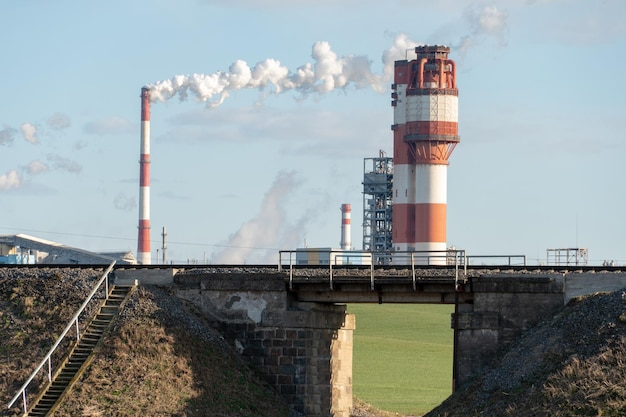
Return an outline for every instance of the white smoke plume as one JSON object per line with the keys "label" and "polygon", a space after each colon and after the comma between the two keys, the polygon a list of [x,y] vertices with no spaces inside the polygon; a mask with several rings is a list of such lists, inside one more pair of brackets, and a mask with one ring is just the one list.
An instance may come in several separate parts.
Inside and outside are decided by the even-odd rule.
{"label": "white smoke plume", "polygon": [[22,183],[22,179],[19,173],[15,170],[11,170],[6,173],[1,175],[0,176],[0,191],[2,191],[20,187]]}
{"label": "white smoke plume", "polygon": [[7,146],[13,143],[16,132],[17,133],[16,129],[10,128],[12,127],[5,126],[4,129],[0,130],[0,145],[7,145]]}
{"label": "white smoke plume", "polygon": [[500,10],[495,6],[491,5],[480,7],[468,7],[465,11],[464,16],[470,27],[470,33],[462,37],[454,48],[458,50],[461,56],[464,56],[470,48],[478,43],[486,36],[491,36],[496,38],[502,46],[506,45],[506,33],[508,26],[508,13]]}
{"label": "white smoke plume", "polygon": [[21,126],[22,133],[24,137],[25,140],[32,144],[36,144],[39,142],[36,136],[37,132],[37,129],[33,124],[29,123],[23,123]]}
{"label": "white smoke plume", "polygon": [[305,95],[312,93],[327,93],[337,89],[344,89],[350,86],[361,89],[370,88],[377,92],[383,92],[393,70],[393,60],[404,58],[406,48],[415,43],[407,39],[405,35],[399,35],[391,49],[383,55],[384,74],[374,74],[371,69],[371,61],[365,56],[352,55],[340,57],[333,51],[329,43],[324,41],[317,42],[313,45],[311,55],[314,61],[300,66],[295,71],[291,71],[276,59],[268,58],[251,67],[244,60],[238,60],[232,64],[227,72],[220,71],[210,74],[177,75],[168,80],[160,81],[149,85],[151,101],[166,101],[177,95],[182,100],[186,100],[191,94],[203,102],[207,102],[209,107],[218,107],[232,92],[242,89],[255,89],[278,93],[293,90]]}
{"label": "white smoke plume", "polygon": [[397,35],[391,48],[387,50],[383,53],[384,75],[386,80],[390,80],[393,78],[394,68],[394,62],[398,60],[407,59],[411,59],[415,57],[415,47],[422,45],[424,43],[419,43],[411,40],[404,34]]}
{"label": "white smoke plume", "polygon": [[[226,248],[212,255],[212,263],[225,264],[243,264],[243,263],[276,261],[277,253],[276,247],[293,247],[301,240],[304,220],[295,225],[288,222],[285,207],[286,201],[299,184],[293,172],[279,172],[273,184],[264,196],[259,213],[242,225],[238,231],[231,235],[225,244]],[[263,259],[257,259],[258,249],[270,249],[269,260],[267,256]]]}

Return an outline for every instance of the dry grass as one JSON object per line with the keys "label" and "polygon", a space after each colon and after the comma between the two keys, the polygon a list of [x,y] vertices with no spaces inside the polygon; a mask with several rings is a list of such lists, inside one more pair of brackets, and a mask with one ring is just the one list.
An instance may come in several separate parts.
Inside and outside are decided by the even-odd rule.
{"label": "dry grass", "polygon": [[[626,313],[626,302],[619,293],[597,294],[577,300],[554,317],[532,329],[500,358],[494,358],[494,368],[476,376],[475,380],[457,392],[427,416],[464,416],[498,417],[505,416],[565,417],[576,416],[626,416],[626,323],[621,319]],[[512,370],[519,371],[519,376],[513,379]]]}
{"label": "dry grass", "polygon": [[543,387],[542,393],[546,400],[543,406],[554,405],[559,406],[555,416],[571,416],[575,415],[586,416],[590,415],[605,416],[621,416],[626,415],[626,337],[621,337],[616,346],[603,348],[601,352],[587,359],[581,359],[574,357],[557,373],[549,377]]}
{"label": "dry grass", "polygon": [[112,416],[278,416],[289,416],[287,406],[252,370],[245,366],[234,356],[198,337],[183,325],[167,316],[167,311],[159,306],[148,289],[137,293],[132,312],[119,320],[119,324],[105,342],[93,363],[57,412],[57,416],[95,415]]}
{"label": "dry grass", "polygon": [[[206,336],[215,331],[201,322],[198,313],[184,310],[180,302],[156,289],[145,289],[137,292],[105,340],[90,367],[55,416],[195,416],[238,417],[289,416],[287,407],[277,394],[233,353],[225,349],[216,338]],[[492,377],[507,378],[505,358],[495,370],[476,379],[476,383],[461,390],[428,416],[626,416],[626,309],[626,302],[618,295],[596,295],[580,301],[531,332],[517,348],[522,353],[508,356],[515,359],[513,366],[522,367],[529,361],[539,361],[532,371],[518,377],[519,383],[506,390],[488,381]],[[4,277],[0,269],[0,415],[15,415],[6,411],[6,405],[82,302],[90,288],[84,277],[64,278],[57,276]],[[377,410],[355,398],[354,417],[398,417],[393,413]],[[195,317],[193,328],[184,317]],[[538,358],[536,352],[546,352]]]}

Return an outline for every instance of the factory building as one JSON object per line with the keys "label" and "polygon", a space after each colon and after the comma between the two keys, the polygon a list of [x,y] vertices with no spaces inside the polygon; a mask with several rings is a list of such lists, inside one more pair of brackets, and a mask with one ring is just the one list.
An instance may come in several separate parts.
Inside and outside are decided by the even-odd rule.
{"label": "factory building", "polygon": [[114,261],[120,264],[137,264],[136,259],[130,251],[108,252],[92,252],[51,241],[38,238],[24,234],[18,234],[14,235],[4,235],[0,236],[0,264],[78,264],[107,265]]}
{"label": "factory building", "polygon": [[[447,189],[447,168],[449,159],[456,145],[460,140],[458,133],[458,90],[456,84],[456,67],[454,61],[448,58],[450,47],[434,45],[415,47],[416,59],[396,61],[394,69],[394,83],[392,87],[392,101],[394,120],[392,127],[394,152],[392,237],[394,253],[394,264],[408,263],[408,258],[401,253],[409,251],[422,251],[430,253],[427,262],[445,264]],[[443,254],[437,263],[434,257],[438,253]]]}

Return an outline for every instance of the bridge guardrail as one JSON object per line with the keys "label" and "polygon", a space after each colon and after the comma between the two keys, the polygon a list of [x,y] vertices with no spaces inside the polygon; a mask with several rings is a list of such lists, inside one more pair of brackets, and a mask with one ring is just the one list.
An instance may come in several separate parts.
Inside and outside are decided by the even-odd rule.
{"label": "bridge guardrail", "polygon": [[103,284],[105,288],[105,301],[109,296],[108,285],[108,276],[117,262],[113,261],[103,274],[77,312],[68,324],[48,353],[22,386],[17,393],[9,403],[7,408],[10,409],[21,395],[23,400],[23,405],[24,415],[28,412],[27,407],[26,390],[28,386],[47,362],[48,366],[48,382],[51,382],[53,373],[52,361],[51,358],[52,355],[74,325],[76,329],[76,341],[80,340],[79,318],[81,314],[94,297]]}
{"label": "bridge guardrail", "polygon": [[[519,266],[527,266],[527,260],[526,255],[472,255],[468,257],[468,261],[469,265],[496,265]],[[478,264],[473,261],[479,260],[483,263]],[[507,260],[506,264],[499,261],[503,260],[505,259]]]}
{"label": "bridge guardrail", "polygon": [[[392,251],[388,252],[350,251],[326,249],[306,249],[304,250],[283,250],[279,251],[278,271],[289,268],[289,289],[293,288],[294,269],[299,267],[328,265],[329,281],[330,288],[333,289],[334,270],[342,266],[358,266],[369,267],[370,274],[371,290],[375,289],[374,275],[377,266],[394,265],[410,266],[414,291],[417,287],[416,267],[446,265],[455,267],[455,283],[458,284],[460,268],[462,266],[464,277],[467,273],[467,258],[465,250],[452,249],[435,251]],[[373,259],[390,259],[390,264],[376,265]]]}

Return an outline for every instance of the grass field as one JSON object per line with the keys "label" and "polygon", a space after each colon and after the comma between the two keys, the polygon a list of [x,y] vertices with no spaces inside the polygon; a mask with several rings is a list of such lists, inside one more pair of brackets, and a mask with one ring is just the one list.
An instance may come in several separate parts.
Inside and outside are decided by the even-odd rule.
{"label": "grass field", "polygon": [[353,378],[353,391],[355,396],[380,409],[396,412],[406,415],[422,415],[438,405],[451,394],[452,377],[453,332],[450,326],[450,315],[453,311],[453,305],[442,305],[384,304],[380,305],[366,304],[351,304],[347,307],[349,312],[356,315],[356,329],[354,335]]}

